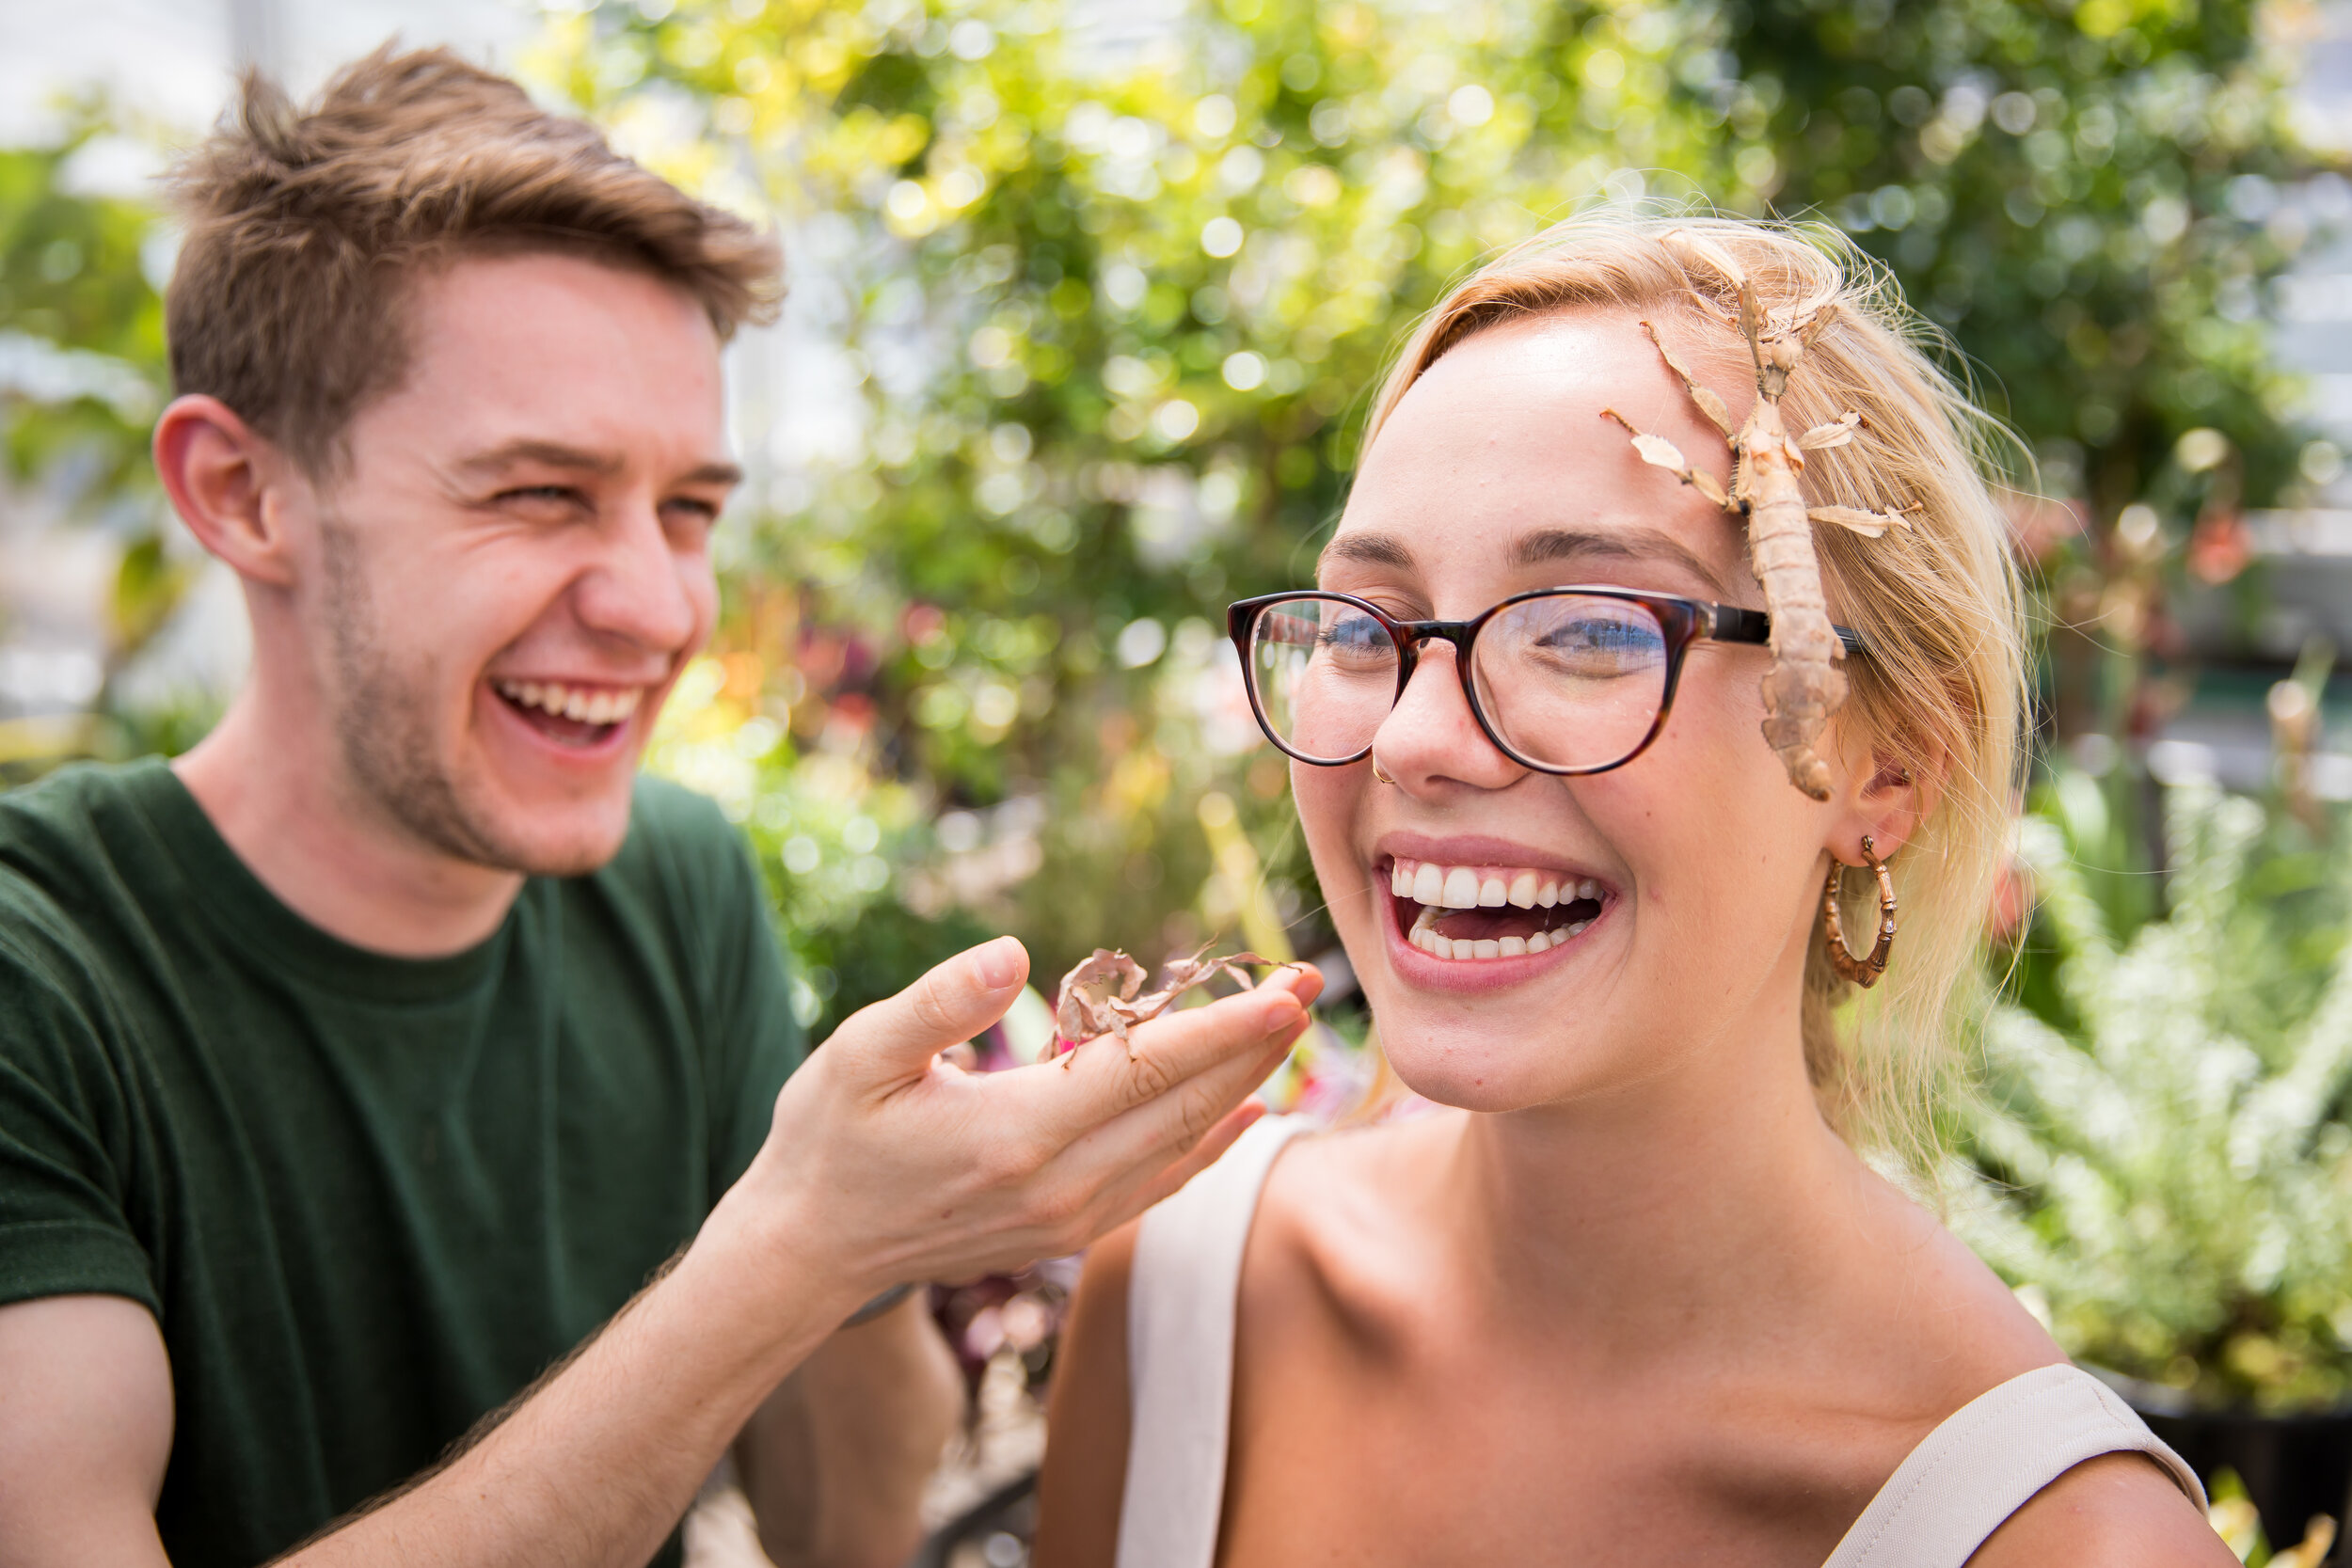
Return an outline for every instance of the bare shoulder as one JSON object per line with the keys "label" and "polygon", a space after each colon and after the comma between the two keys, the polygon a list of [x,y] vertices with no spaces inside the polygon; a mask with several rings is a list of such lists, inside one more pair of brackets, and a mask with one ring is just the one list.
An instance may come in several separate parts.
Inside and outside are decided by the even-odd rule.
{"label": "bare shoulder", "polygon": [[1285,1148],[1274,1167],[1260,1203],[1259,1224],[1274,1229],[1300,1225],[1311,1216],[1317,1229],[1345,1236],[1365,1223],[1374,1236],[1393,1233],[1400,1215],[1426,1193],[1429,1167],[1457,1142],[1464,1112],[1439,1111],[1377,1125],[1320,1132],[1297,1139]]}
{"label": "bare shoulder", "polygon": [[2153,1461],[2137,1452],[2107,1453],[2076,1465],[2042,1490],[1999,1528],[1968,1560],[1970,1568],[2039,1568],[2045,1563],[2065,1562],[2072,1568],[2230,1568],[2237,1560],[2196,1508]]}
{"label": "bare shoulder", "polygon": [[1268,1178],[1249,1236],[1240,1291],[1240,1314],[1253,1333],[1278,1323],[1329,1324],[1330,1314],[1348,1321],[1410,1303],[1425,1303],[1429,1275],[1425,1243],[1430,1227],[1412,1223],[1435,1189],[1425,1177],[1457,1132],[1458,1113],[1437,1113],[1406,1120],[1301,1137],[1285,1148]]}
{"label": "bare shoulder", "polygon": [[[1887,1300],[1889,1325],[1928,1353],[1909,1362],[1931,1405],[1947,1414],[2026,1370],[2065,1362],[2064,1353],[2000,1279],[1935,1217],[1889,1189],[1888,1233],[1907,1236],[1906,1266],[1887,1275],[1895,1291]],[[2052,1481],[1995,1530],[1968,1560],[1972,1568],[2022,1568],[2060,1561],[2081,1568],[2227,1568],[2236,1560],[2196,1508],[2154,1461],[2137,1452],[2116,1452],[2085,1461]]]}
{"label": "bare shoulder", "polygon": [[[1932,1213],[1874,1175],[1868,1178],[1867,1244],[1848,1261],[1856,1266],[1846,1299],[1867,1307],[1864,1337],[1877,1339],[1877,1364],[1896,1372],[1936,1421],[2012,1377],[2069,1359],[2061,1348],[1998,1275]],[[1855,1342],[1848,1337],[1838,1352],[1850,1355]]]}

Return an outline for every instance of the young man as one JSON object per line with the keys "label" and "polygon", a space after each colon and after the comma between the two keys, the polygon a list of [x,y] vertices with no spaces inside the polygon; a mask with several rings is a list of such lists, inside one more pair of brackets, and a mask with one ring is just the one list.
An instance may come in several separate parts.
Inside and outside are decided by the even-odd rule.
{"label": "young man", "polygon": [[154,436],[157,468],[182,518],[243,579],[255,645],[251,679],[214,735],[177,763],[70,770],[0,803],[0,1565],[357,1563],[635,1565],[656,1558],[709,1466],[734,1442],[771,1552],[781,1563],[892,1563],[914,1544],[913,1498],[959,1408],[950,1367],[916,1307],[834,1330],[887,1288],[1070,1250],[1182,1183],[1247,1123],[1246,1095],[1303,1024],[1311,975],[1173,1017],[1058,1066],[974,1078],[935,1058],[1002,1013],[1026,973],[1017,942],[984,945],[847,1022],[804,1069],[754,869],[708,803],[634,776],[645,734],[715,609],[707,537],[737,475],[723,450],[720,344],[775,294],[771,246],[451,55],[367,58],[301,113],[262,86],[178,177],[188,230],[167,305],[178,393]]}

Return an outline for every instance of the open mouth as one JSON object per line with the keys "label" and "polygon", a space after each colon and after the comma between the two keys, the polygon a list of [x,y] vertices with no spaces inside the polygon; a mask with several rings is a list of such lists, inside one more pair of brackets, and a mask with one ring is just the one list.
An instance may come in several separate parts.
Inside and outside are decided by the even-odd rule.
{"label": "open mouth", "polygon": [[1448,865],[1398,859],[1390,871],[1398,924],[1407,942],[1434,957],[1457,962],[1538,955],[1580,936],[1602,912],[1610,894],[1600,882],[1549,869],[1486,865]]}
{"label": "open mouth", "polygon": [[581,750],[590,750],[613,736],[637,711],[645,689],[641,687],[592,687],[568,683],[497,680],[491,686],[498,696],[537,732],[557,744]]}

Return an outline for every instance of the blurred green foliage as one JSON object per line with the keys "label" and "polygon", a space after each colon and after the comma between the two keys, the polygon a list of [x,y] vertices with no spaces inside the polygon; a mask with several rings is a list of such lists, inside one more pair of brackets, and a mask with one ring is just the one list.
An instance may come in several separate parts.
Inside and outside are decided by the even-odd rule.
{"label": "blurred green foliage", "polygon": [[63,723],[48,719],[0,724],[0,778],[14,784],[76,753],[121,756],[192,744],[215,715],[210,703],[178,704],[165,711],[133,711],[115,699],[114,678],[170,617],[191,579],[192,548],[165,531],[167,515],[147,455],[150,425],[167,389],[162,300],[149,275],[151,258],[168,238],[150,202],[87,190],[78,177],[93,155],[145,153],[119,138],[106,105],[93,99],[70,109],[67,133],[55,146],[0,150],[0,518],[21,531],[67,525],[96,527],[119,541],[121,555],[103,614],[103,679],[94,721]]}
{"label": "blurred green foliage", "polygon": [[2113,828],[2100,780],[2062,768],[2040,792],[2021,832],[2022,858],[2041,895],[2017,1002],[1997,1007],[1987,1030],[1988,1091],[1962,1118],[1971,1165],[1954,1164],[1947,1185],[1957,1229],[2041,1309],[2071,1354],[2179,1391],[2199,1405],[2296,1409],[2352,1397],[2352,1130],[2341,1117],[2352,1066],[2352,841],[2340,813],[2315,829],[2294,813],[2196,784],[2168,789],[2162,803],[2169,862],[2161,916],[2119,914],[2114,877],[2085,867]]}
{"label": "blurred green foliage", "polygon": [[49,483],[63,507],[86,518],[152,492],[151,472],[145,461],[147,430],[166,382],[161,301],[142,269],[143,252],[155,228],[155,212],[140,202],[74,193],[63,177],[74,159],[100,133],[101,116],[91,107],[70,136],[56,147],[0,151],[0,350],[8,368],[0,377],[0,447],[11,484]]}

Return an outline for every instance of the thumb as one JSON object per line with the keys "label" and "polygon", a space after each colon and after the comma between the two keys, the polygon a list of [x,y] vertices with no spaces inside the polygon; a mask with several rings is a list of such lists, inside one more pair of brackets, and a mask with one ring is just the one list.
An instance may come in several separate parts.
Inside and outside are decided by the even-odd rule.
{"label": "thumb", "polygon": [[922,1075],[939,1052],[970,1038],[1000,1019],[1014,1000],[1028,972],[1028,957],[1018,940],[1007,936],[970,949],[934,967],[901,992],[866,1007],[844,1022],[827,1042],[826,1051],[847,1046],[843,1054],[857,1076],[881,1085]]}

